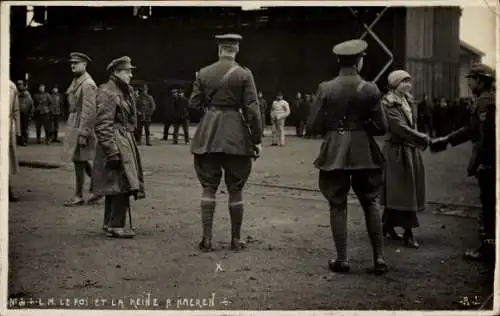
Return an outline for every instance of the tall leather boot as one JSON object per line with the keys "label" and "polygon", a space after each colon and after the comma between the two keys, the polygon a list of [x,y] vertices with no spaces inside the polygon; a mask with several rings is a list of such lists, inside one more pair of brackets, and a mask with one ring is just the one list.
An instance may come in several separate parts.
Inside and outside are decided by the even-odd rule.
{"label": "tall leather boot", "polygon": [[332,234],[336,249],[337,257],[334,261],[333,259],[329,261],[329,267],[331,271],[336,272],[349,272],[350,268],[347,258],[347,205],[342,206],[338,205],[335,206],[331,205],[330,208],[330,221]]}
{"label": "tall leather boot", "polygon": [[150,141],[150,135],[148,132],[146,135],[146,145],[148,146],[152,146],[151,142]]}
{"label": "tall leather boot", "polygon": [[363,205],[363,209],[365,214],[365,220],[369,236],[373,251],[374,265],[374,270],[375,274],[385,274],[388,270],[387,266],[383,257],[383,235],[380,214],[380,207],[378,203],[374,201]]}

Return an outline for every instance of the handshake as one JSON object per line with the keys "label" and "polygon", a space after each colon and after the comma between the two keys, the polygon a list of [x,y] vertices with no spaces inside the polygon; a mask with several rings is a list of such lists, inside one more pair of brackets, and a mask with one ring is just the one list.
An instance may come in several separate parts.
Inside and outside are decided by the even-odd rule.
{"label": "handshake", "polygon": [[447,147],[449,143],[449,141],[448,137],[444,136],[446,137],[439,137],[431,140],[429,147],[431,152],[434,153],[440,152],[446,150]]}

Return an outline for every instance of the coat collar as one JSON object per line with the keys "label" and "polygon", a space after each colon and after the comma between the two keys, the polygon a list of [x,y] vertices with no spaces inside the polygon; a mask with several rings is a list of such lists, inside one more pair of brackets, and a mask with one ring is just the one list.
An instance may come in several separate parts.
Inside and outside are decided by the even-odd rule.
{"label": "coat collar", "polygon": [[339,72],[339,76],[359,76],[359,74],[357,70],[355,68],[351,67],[342,67],[344,68],[340,68]]}
{"label": "coat collar", "polygon": [[67,91],[69,94],[69,92],[77,90],[87,79],[91,79],[90,75],[86,72],[83,73],[83,74],[76,78],[74,78],[70,86]]}
{"label": "coat collar", "polygon": [[[409,94],[404,96],[398,96],[395,92],[391,90],[385,95],[383,99],[383,103],[388,107],[393,107],[398,108],[399,111],[403,113],[404,116],[407,120],[410,126],[414,126],[416,119],[416,115],[414,105],[414,101],[413,97]],[[402,108],[405,99],[410,107],[412,114],[411,119],[408,115]]]}

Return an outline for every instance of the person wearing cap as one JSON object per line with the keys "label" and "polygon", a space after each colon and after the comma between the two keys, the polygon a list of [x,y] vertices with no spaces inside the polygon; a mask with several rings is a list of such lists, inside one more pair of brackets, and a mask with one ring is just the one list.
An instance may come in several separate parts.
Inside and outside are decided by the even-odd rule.
{"label": "person wearing cap", "polygon": [[23,146],[27,146],[29,139],[29,135],[28,131],[29,129],[29,125],[34,113],[34,103],[30,93],[28,90],[27,85],[24,81],[18,79],[17,84],[18,93],[20,112],[20,125],[21,135],[19,145]]}
{"label": "person wearing cap", "polygon": [[[21,135],[20,126],[20,111],[19,106],[18,91],[16,86],[11,80],[9,83],[10,115],[9,123],[9,131],[10,135],[9,140],[9,164],[10,168],[9,177],[19,173],[19,164],[16,146],[17,144],[17,138]],[[15,202],[19,200],[14,194],[11,186],[9,182],[8,190],[9,198],[9,202]]]}
{"label": "person wearing cap", "polygon": [[50,116],[52,104],[52,100],[50,94],[46,90],[45,84],[40,84],[38,87],[38,92],[34,94],[33,98],[34,104],[34,118],[35,122],[37,143],[41,145],[41,131],[43,126],[45,136],[45,144],[51,144],[51,121]]}
{"label": "person wearing cap", "polygon": [[[411,93],[412,86],[410,74],[403,70],[395,70],[389,74],[388,79],[389,91],[383,98],[382,102],[389,125],[389,131],[383,148],[383,152],[386,160],[384,179],[381,202],[385,209],[382,217],[384,234],[395,240],[403,240],[405,245],[410,248],[418,248],[419,244],[413,234],[413,228],[419,227],[417,212],[425,210],[426,203],[425,190],[426,192],[425,170],[421,152],[429,146],[431,139],[428,135],[417,130],[417,105]],[[405,230],[403,237],[396,233],[394,227],[401,227]]]}
{"label": "person wearing cap", "polygon": [[[93,176],[94,183],[92,188],[95,195],[105,195],[104,217],[103,230],[108,237],[119,238],[133,238],[135,233],[132,227],[126,230],[125,225],[128,210],[130,217],[130,196],[133,196],[136,200],[145,198],[143,172],[140,154],[135,140],[134,133],[137,126],[137,116],[133,88],[129,85],[134,67],[129,56],[123,56],[110,62],[106,69],[110,74],[109,80],[98,87],[97,95],[97,113],[95,127],[97,139],[97,145]],[[131,227],[131,218],[129,218]]]}
{"label": "person wearing cap", "polygon": [[58,140],[59,122],[59,121],[63,113],[62,112],[62,99],[57,85],[53,87],[51,95],[52,100],[51,113],[51,121],[52,137],[52,141],[57,143],[61,142]]}
{"label": "person wearing cap", "polygon": [[163,136],[162,141],[168,141],[168,137],[170,128],[174,124],[175,120],[175,105],[178,94],[178,89],[172,88],[165,98],[164,100],[163,119],[164,126],[163,131]]}
{"label": "person wearing cap", "polygon": [[150,136],[150,130],[151,118],[156,108],[155,102],[152,96],[148,92],[148,86],[145,84],[139,88],[139,93],[136,100],[138,117],[138,125],[135,136],[138,144],[141,144],[142,134],[143,129],[144,129],[146,140],[146,145],[151,147]]}
{"label": "person wearing cap", "polygon": [[[94,160],[96,145],[96,140],[94,130],[94,122],[96,107],[96,93],[97,87],[93,79],[87,71],[87,64],[92,60],[87,55],[77,52],[72,52],[69,57],[70,67],[73,75],[73,79],[66,92],[66,97],[68,104],[68,117],[65,129],[65,135],[63,145],[63,160],[69,162],[73,162],[75,171],[75,195],[64,203],[65,206],[70,207],[80,206],[84,204],[83,193],[85,181],[85,174],[91,178],[92,174],[92,167],[90,161]],[[91,204],[98,202],[101,196],[91,195],[87,202]]]}
{"label": "person wearing cap", "polygon": [[351,186],[356,194],[364,211],[367,228],[373,250],[374,270],[375,274],[384,274],[388,269],[383,257],[383,240],[380,215],[379,192],[383,182],[383,174],[384,158],[373,136],[384,135],[387,130],[387,121],[381,105],[381,96],[376,84],[362,80],[359,73],[363,65],[363,56],[368,44],[362,40],[350,40],[334,46],[333,51],[340,66],[338,76],[332,80],[321,83],[318,87],[308,122],[308,131],[312,136],[323,135],[324,139],[319,154],[314,163],[319,170],[319,188],[329,203],[331,228],[337,254],[336,259],[329,260],[329,268],[334,272],[348,272],[350,268],[347,256],[347,196]]}
{"label": "person wearing cap", "polygon": [[285,146],[285,122],[286,118],[290,116],[291,110],[288,102],[283,99],[283,93],[278,91],[276,98],[273,102],[271,106],[270,115],[272,123],[272,135],[273,137],[271,146]]}
{"label": "person wearing cap", "polygon": [[495,246],[496,190],[496,150],[495,117],[496,103],[493,85],[495,79],[494,70],[482,64],[474,64],[467,76],[469,86],[476,98],[472,114],[467,125],[443,137],[437,139],[432,142],[430,147],[433,152],[444,151],[448,145],[457,146],[469,140],[473,143],[473,151],[467,169],[468,176],[475,176],[479,184],[482,209],[482,219],[484,231],[481,244],[478,249],[466,251],[464,255],[466,259],[476,260],[487,259],[494,264]]}
{"label": "person wearing cap", "polygon": [[212,230],[213,220],[216,204],[216,193],[224,171],[226,184],[229,194],[229,211],[231,223],[231,249],[238,250],[247,246],[241,239],[241,228],[244,209],[242,192],[251,172],[252,164],[252,158],[259,155],[261,148],[261,137],[262,133],[258,97],[252,72],[235,62],[236,55],[239,51],[239,43],[242,39],[241,35],[233,34],[217,36],[218,44],[219,61],[201,69],[193,85],[193,89],[189,102],[190,108],[205,108],[206,110],[199,124],[192,140],[191,151],[194,156],[194,166],[203,191],[201,206],[201,215],[203,231],[203,237],[198,247],[203,251],[212,251]]}
{"label": "person wearing cap", "polygon": [[189,135],[189,110],[188,99],[184,96],[184,92],[182,89],[178,89],[174,95],[173,104],[174,108],[173,119],[174,128],[173,135],[173,144],[178,144],[179,129],[182,126],[183,133],[185,142],[185,144],[189,144],[190,140]]}

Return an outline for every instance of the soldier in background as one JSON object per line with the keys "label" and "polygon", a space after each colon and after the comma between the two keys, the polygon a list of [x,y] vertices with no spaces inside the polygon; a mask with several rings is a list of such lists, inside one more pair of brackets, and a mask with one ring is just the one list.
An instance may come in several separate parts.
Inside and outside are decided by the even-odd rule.
{"label": "soldier in background", "polygon": [[51,97],[52,97],[51,116],[52,141],[57,143],[61,142],[58,140],[59,122],[59,121],[63,115],[63,111],[62,108],[63,104],[62,99],[57,86],[54,86],[52,90]]}
{"label": "soldier in background", "polygon": [[173,122],[174,126],[173,141],[174,144],[178,144],[179,128],[182,126],[185,142],[187,144],[189,144],[189,122],[188,99],[184,95],[183,89],[179,89],[174,95],[174,105]]}
{"label": "soldier in background", "polygon": [[150,137],[150,130],[151,118],[156,108],[155,102],[152,96],[148,92],[148,85],[144,85],[139,88],[139,92],[136,99],[137,115],[138,122],[135,137],[137,144],[140,145],[142,137],[142,131],[144,128],[146,140],[146,146],[151,146]]}
{"label": "soldier in background", "polygon": [[167,95],[164,100],[163,107],[163,121],[164,125],[163,132],[163,136],[162,140],[167,142],[168,138],[169,132],[170,127],[174,124],[175,108],[175,100],[177,96],[177,89],[174,88],[170,90],[170,94]]}
{"label": "soldier in background", "polygon": [[300,117],[300,109],[301,105],[303,102],[303,98],[302,93],[298,92],[293,100],[290,105],[290,113],[288,117],[290,121],[290,122],[294,127],[295,125],[296,132],[296,136],[301,137],[300,133],[299,126],[301,122]]}
{"label": "soldier in background", "polygon": [[433,132],[432,123],[432,105],[428,98],[427,94],[424,94],[422,99],[420,103],[419,102],[417,110],[418,116],[417,127],[420,132],[430,135],[432,138],[432,130]]}
{"label": "soldier in background", "polygon": [[231,224],[231,249],[238,250],[247,246],[241,239],[241,227],[243,219],[244,206],[242,192],[251,172],[252,164],[252,157],[259,154],[261,149],[261,116],[258,101],[258,97],[253,76],[250,70],[239,66],[235,61],[236,55],[239,51],[239,42],[243,37],[235,34],[216,36],[218,40],[219,57],[218,61],[200,70],[193,86],[193,90],[190,100],[190,107],[198,108],[204,106],[207,110],[200,123],[192,141],[191,151],[194,156],[194,166],[199,180],[203,188],[203,195],[201,203],[201,215],[203,230],[203,237],[198,247],[203,251],[212,251],[212,232],[213,220],[216,204],[216,194],[224,171],[225,182],[229,193],[229,209]]}
{"label": "soldier in background", "polygon": [[297,136],[302,137],[304,136],[306,129],[307,121],[309,116],[310,108],[307,98],[309,96],[307,95],[304,96],[299,104],[297,111],[297,124],[296,126]]}
{"label": "soldier in background", "polygon": [[266,124],[266,116],[268,108],[268,104],[263,95],[262,91],[259,91],[258,94],[261,117],[262,131],[262,136],[264,136],[264,131]]}
{"label": "soldier in background", "polygon": [[332,51],[337,55],[340,66],[339,76],[332,80],[319,85],[308,125],[313,135],[324,135],[324,139],[319,155],[314,163],[319,170],[319,188],[330,204],[330,222],[338,258],[329,261],[329,268],[335,272],[348,272],[350,268],[347,256],[347,196],[351,186],[356,194],[364,211],[367,228],[373,250],[374,272],[379,275],[388,271],[383,256],[383,240],[380,215],[379,193],[383,183],[384,158],[373,137],[385,134],[388,128],[385,114],[382,108],[380,91],[375,84],[363,80],[359,75],[363,62],[364,53],[368,45],[364,40],[353,40],[337,44]]}
{"label": "soldier in background", "polygon": [[19,145],[23,146],[27,146],[29,139],[29,125],[34,113],[34,103],[30,93],[28,90],[26,83],[21,80],[17,81],[20,115],[20,131],[21,133]]}
{"label": "soldier in background", "polygon": [[49,93],[45,91],[45,84],[40,84],[39,87],[38,92],[34,94],[34,116],[36,127],[36,131],[37,143],[40,144],[41,142],[41,130],[43,125],[45,136],[45,143],[50,145],[51,141],[51,117],[52,99]]}

